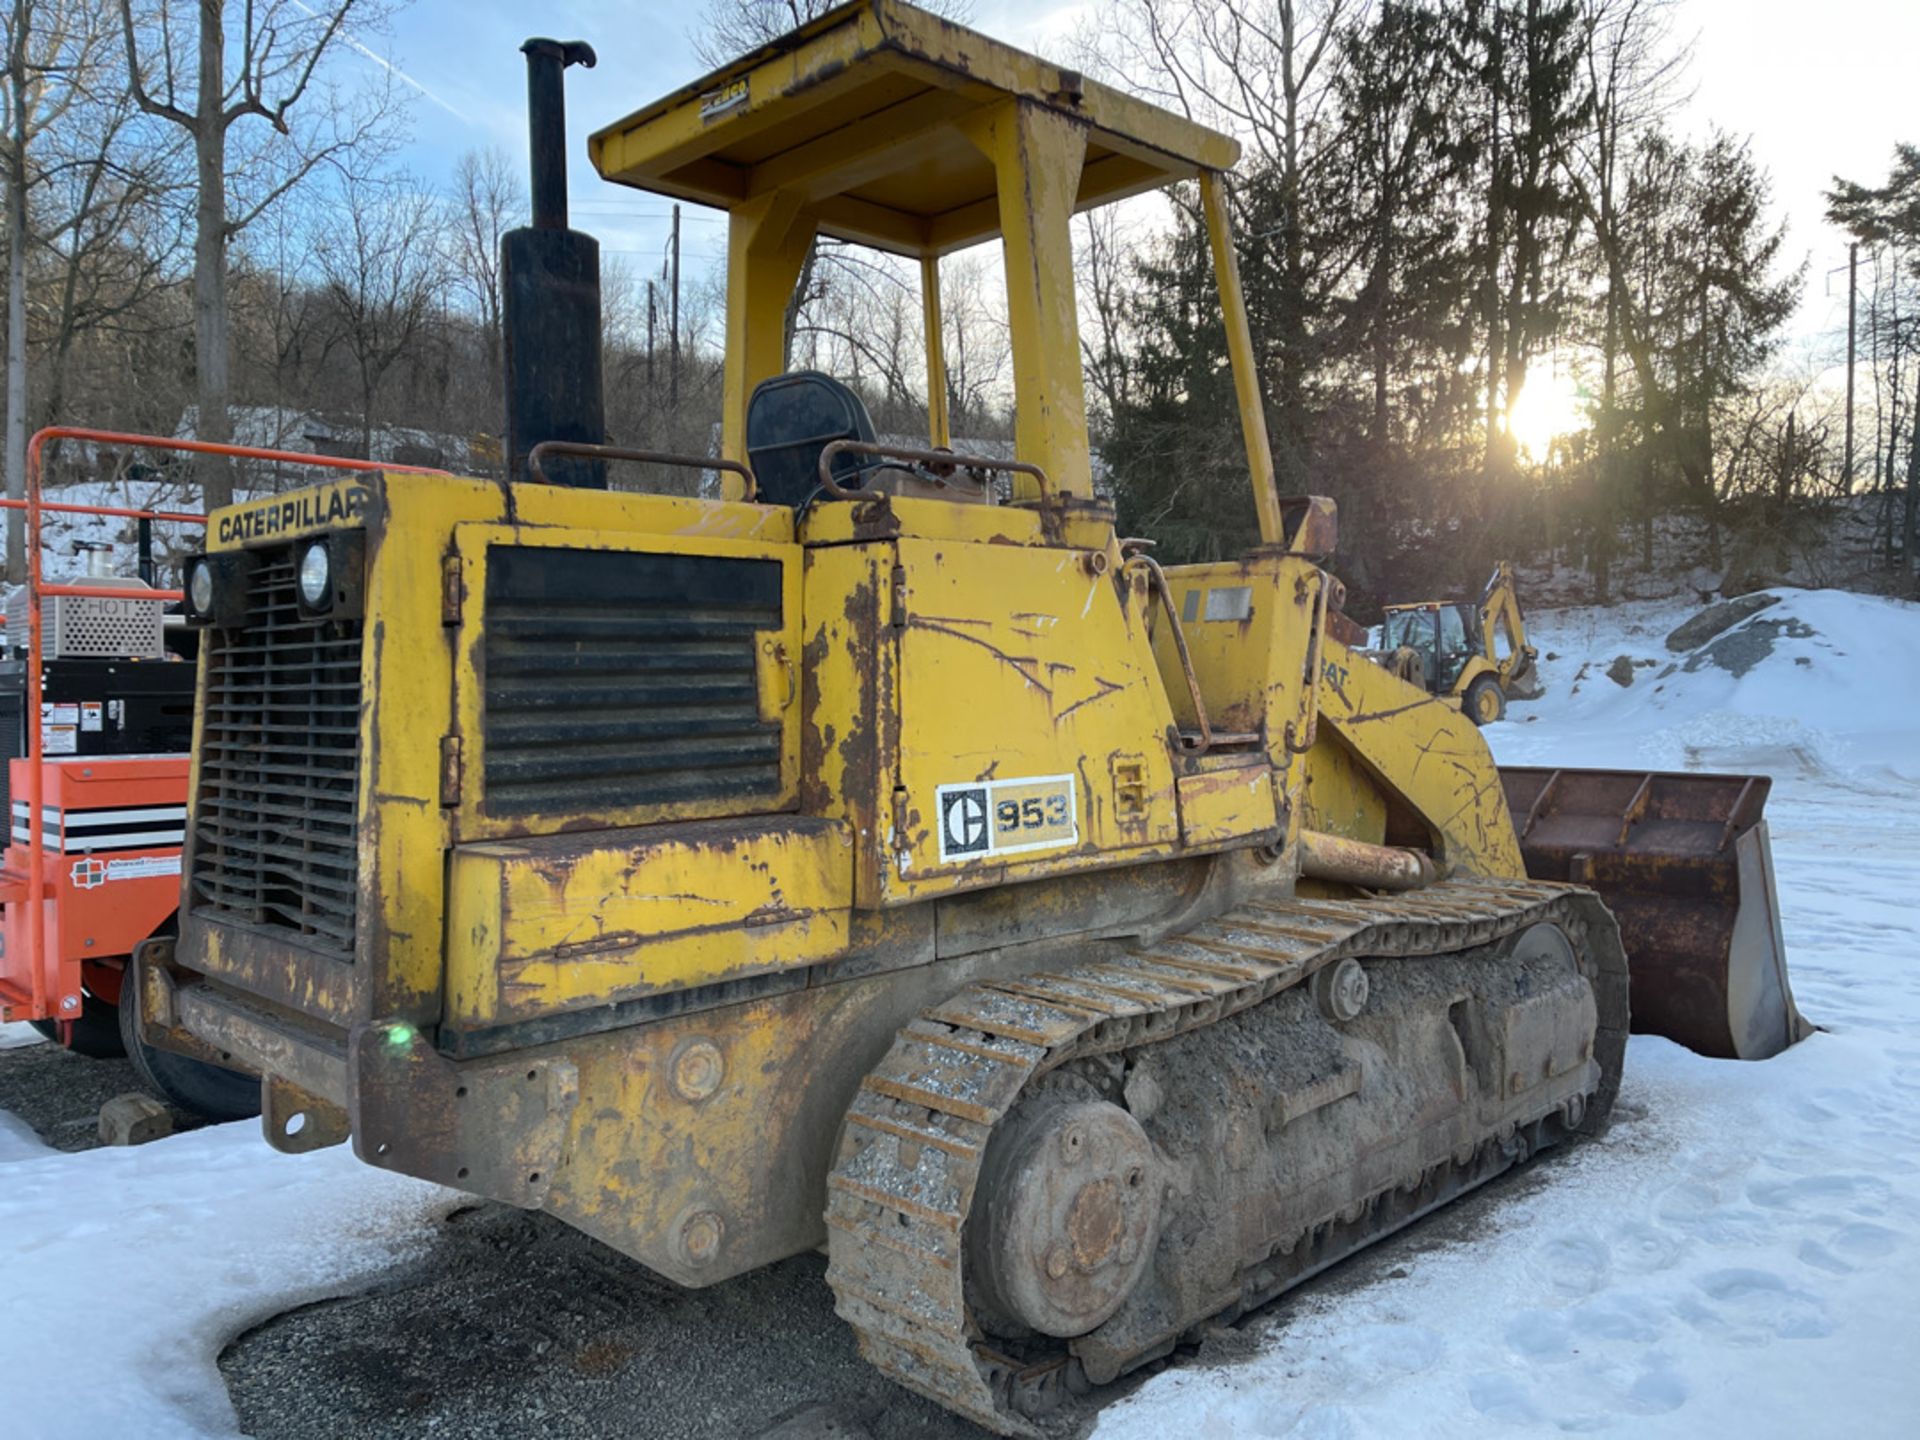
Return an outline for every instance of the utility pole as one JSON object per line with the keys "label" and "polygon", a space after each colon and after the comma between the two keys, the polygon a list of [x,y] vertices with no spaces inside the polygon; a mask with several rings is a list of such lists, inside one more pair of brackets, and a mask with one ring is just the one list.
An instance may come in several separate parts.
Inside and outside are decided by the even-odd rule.
{"label": "utility pole", "polygon": [[649,397],[653,394],[655,382],[656,316],[656,288],[653,279],[648,279],[647,284],[647,329],[646,372]]}
{"label": "utility pole", "polygon": [[669,323],[669,401],[671,406],[678,406],[679,350],[680,251],[681,229],[681,206],[677,203],[673,206],[671,240],[671,289]]}
{"label": "utility pole", "polygon": [[1843,484],[1846,493],[1851,494],[1853,474],[1854,446],[1856,325],[1858,241],[1849,245],[1849,287],[1846,397]]}

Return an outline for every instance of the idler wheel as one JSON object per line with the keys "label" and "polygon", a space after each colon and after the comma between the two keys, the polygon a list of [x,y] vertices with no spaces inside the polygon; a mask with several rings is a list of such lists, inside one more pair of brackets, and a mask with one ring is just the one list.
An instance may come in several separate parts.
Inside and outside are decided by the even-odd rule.
{"label": "idler wheel", "polygon": [[1515,960],[1526,962],[1549,960],[1568,967],[1577,969],[1576,953],[1570,939],[1558,925],[1550,922],[1541,922],[1530,926],[1517,937],[1511,953]]}
{"label": "idler wheel", "polygon": [[1346,956],[1314,973],[1311,982],[1311,991],[1321,1011],[1329,1020],[1344,1024],[1357,1019],[1364,1010],[1370,993],[1370,983],[1366,972],[1358,961]]}
{"label": "idler wheel", "polygon": [[991,1142],[968,1240],[969,1270],[988,1322],[1013,1323],[1053,1337],[1068,1338],[1093,1330],[1117,1312],[1143,1276],[1157,1241],[1163,1186],[1152,1144],[1133,1115],[1104,1101],[1032,1101],[1009,1118],[1009,1128]]}

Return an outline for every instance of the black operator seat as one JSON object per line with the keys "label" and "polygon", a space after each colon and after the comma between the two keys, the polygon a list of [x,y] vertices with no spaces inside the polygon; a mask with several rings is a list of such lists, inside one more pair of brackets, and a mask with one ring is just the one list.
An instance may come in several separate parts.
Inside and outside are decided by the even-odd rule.
{"label": "black operator seat", "polygon": [[[825,446],[840,439],[874,443],[877,435],[861,397],[844,384],[821,372],[797,371],[773,377],[756,385],[748,404],[746,422],[746,452],[763,503],[802,508],[820,488],[819,461]],[[873,456],[842,453],[833,463],[834,482],[846,489],[859,489],[866,473],[881,464]]]}
{"label": "black operator seat", "polygon": [[[757,481],[759,501],[805,511],[812,503],[833,498],[820,487],[819,462],[825,447],[840,439],[875,444],[877,435],[863,400],[846,385],[821,372],[799,371],[773,377],[757,385],[749,399],[746,422],[747,459]],[[858,453],[840,453],[832,463],[833,479],[840,489],[878,495],[939,499],[964,503],[994,503],[994,489],[979,472],[929,461],[925,465]]]}

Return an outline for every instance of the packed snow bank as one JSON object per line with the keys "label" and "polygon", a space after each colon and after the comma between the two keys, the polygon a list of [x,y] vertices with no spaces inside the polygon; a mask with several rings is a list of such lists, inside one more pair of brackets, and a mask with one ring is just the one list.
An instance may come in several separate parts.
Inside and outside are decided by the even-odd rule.
{"label": "packed snow bank", "polygon": [[[1920,644],[1920,607],[1850,594],[1780,590],[1781,601],[1686,656],[1667,653],[1663,638],[1695,609],[1669,603],[1529,616],[1549,692],[1486,733],[1501,762],[1749,770],[1775,775],[1769,814],[1790,968],[1800,1009],[1824,1031],[1770,1062],[1707,1061],[1657,1037],[1633,1037],[1613,1129],[1600,1141],[1542,1161],[1472,1238],[1426,1250],[1350,1294],[1307,1287],[1274,1307],[1257,1357],[1228,1367],[1171,1369],[1103,1416],[1095,1440],[1160,1440],[1161,1436],[1435,1437],[1589,1431],[1628,1435],[1733,1434],[1746,1440],[1910,1436],[1920,1408],[1920,1012]],[[1743,674],[1702,654],[1765,619],[1778,625],[1731,652]],[[1624,689],[1604,673],[1622,653],[1644,662]]]}
{"label": "packed snow bank", "polygon": [[366,1167],[342,1147],[293,1158],[271,1151],[253,1122],[204,1129],[134,1148],[63,1154],[44,1149],[21,1122],[0,1111],[0,1286],[6,1295],[0,1341],[13,1377],[6,1412],[6,1433],[43,1439],[113,1435],[205,1437],[237,1435],[237,1423],[215,1361],[225,1343],[252,1323],[314,1298],[351,1289],[413,1253],[429,1239],[425,1219],[451,1192]]}
{"label": "packed snow bank", "polygon": [[[1170,1371],[1103,1419],[1100,1440],[1157,1440],[1174,1426],[1190,1436],[1398,1437],[1604,1431],[1635,1435],[1880,1436],[1909,1435],[1920,1393],[1914,1370],[1912,1165],[1889,1163],[1884,1129],[1905,1117],[1881,1047],[1823,1035],[1764,1067],[1703,1062],[1661,1039],[1634,1039],[1622,1113],[1607,1140],[1556,1160],[1542,1190],[1508,1203],[1487,1233],[1403,1263],[1404,1275],[1328,1301],[1306,1293],[1288,1303],[1260,1357],[1231,1369]],[[1920,1136],[1905,1128],[1898,1148],[1910,1157]]]}
{"label": "packed snow bank", "polygon": [[41,1141],[31,1127],[17,1117],[5,1111],[0,1111],[0,1165],[20,1160],[38,1158],[56,1153]]}
{"label": "packed snow bank", "polygon": [[[1668,652],[1664,637],[1697,609],[1667,603],[1530,615],[1528,636],[1540,653],[1547,698],[1535,705],[1515,705],[1507,723],[1488,732],[1496,754],[1505,763],[1583,763],[1670,769],[1748,767],[1805,774],[1821,768],[1867,775],[1887,771],[1908,782],[1920,781],[1920,606],[1908,602],[1841,592],[1775,589],[1780,600],[1684,654]],[[1633,661],[1633,682],[1622,688],[1604,673],[1622,655]]]}

